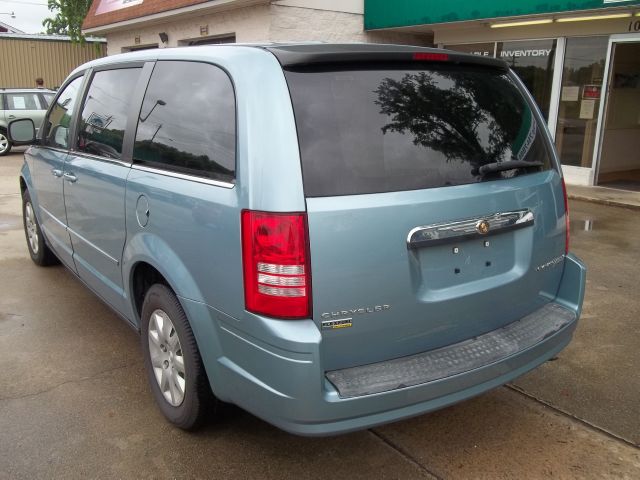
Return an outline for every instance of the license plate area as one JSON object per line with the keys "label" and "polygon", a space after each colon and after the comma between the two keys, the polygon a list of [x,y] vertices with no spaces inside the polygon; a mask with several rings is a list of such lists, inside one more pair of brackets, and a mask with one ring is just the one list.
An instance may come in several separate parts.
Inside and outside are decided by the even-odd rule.
{"label": "license plate area", "polygon": [[479,238],[435,245],[413,251],[418,258],[423,291],[440,290],[505,274],[514,268],[516,258],[514,246],[514,233],[509,231],[504,233],[484,238]]}

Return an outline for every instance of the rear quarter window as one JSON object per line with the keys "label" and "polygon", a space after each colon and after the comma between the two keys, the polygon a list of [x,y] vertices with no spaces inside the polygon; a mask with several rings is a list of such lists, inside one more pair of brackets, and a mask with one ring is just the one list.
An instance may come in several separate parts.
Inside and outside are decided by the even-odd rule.
{"label": "rear quarter window", "polygon": [[133,156],[135,162],[152,167],[233,183],[235,176],[236,131],[235,97],[230,77],[220,68],[207,63],[177,61],[161,61],[156,64],[147,89],[139,116]]}
{"label": "rear quarter window", "polygon": [[[299,139],[305,194],[311,197],[375,193],[441,187],[504,179],[552,168],[549,147],[529,103],[508,73],[494,69],[453,65],[416,66],[412,65],[375,66],[339,68],[311,67],[285,71],[292,99]],[[486,172],[481,166],[514,160],[527,162],[525,167],[496,172]]]}

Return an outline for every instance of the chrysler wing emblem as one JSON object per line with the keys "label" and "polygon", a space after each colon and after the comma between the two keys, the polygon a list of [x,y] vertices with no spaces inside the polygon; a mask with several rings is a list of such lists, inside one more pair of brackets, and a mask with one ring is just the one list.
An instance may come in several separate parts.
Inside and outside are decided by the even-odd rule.
{"label": "chrysler wing emblem", "polygon": [[490,229],[490,225],[488,221],[486,220],[481,220],[476,223],[476,230],[479,234],[484,235],[488,233]]}

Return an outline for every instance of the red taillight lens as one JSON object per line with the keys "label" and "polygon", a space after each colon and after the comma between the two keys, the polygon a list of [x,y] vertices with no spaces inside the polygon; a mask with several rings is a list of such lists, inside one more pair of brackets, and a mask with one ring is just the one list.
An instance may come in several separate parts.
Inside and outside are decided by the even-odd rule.
{"label": "red taillight lens", "polygon": [[246,310],[271,317],[291,319],[307,318],[311,316],[311,276],[310,272],[306,213],[274,213],[244,210],[241,215],[245,301]]}
{"label": "red taillight lens", "polygon": [[413,60],[420,61],[449,61],[449,55],[445,53],[420,52],[419,52],[415,52],[413,55]]}
{"label": "red taillight lens", "polygon": [[566,230],[565,243],[565,254],[569,254],[570,230],[569,210],[568,201],[568,197],[565,182],[563,177],[562,179],[562,186],[564,199],[565,213]]}

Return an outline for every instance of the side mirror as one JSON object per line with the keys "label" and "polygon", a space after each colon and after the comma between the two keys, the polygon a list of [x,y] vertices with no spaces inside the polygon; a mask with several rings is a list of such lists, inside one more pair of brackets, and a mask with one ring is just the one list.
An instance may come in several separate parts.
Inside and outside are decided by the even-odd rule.
{"label": "side mirror", "polygon": [[35,143],[36,132],[33,120],[26,118],[24,119],[19,119],[11,121],[8,126],[8,136],[10,141],[15,145],[29,145]]}

